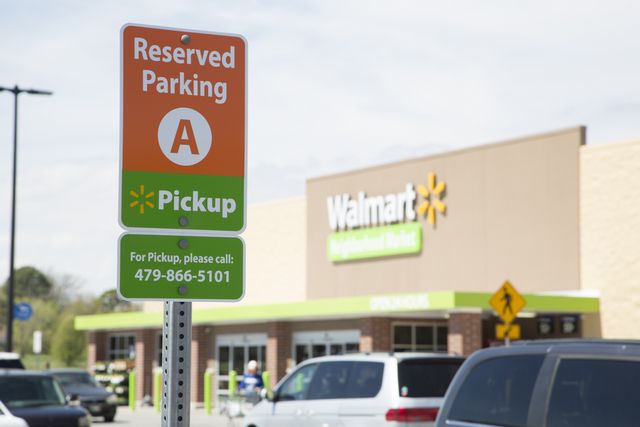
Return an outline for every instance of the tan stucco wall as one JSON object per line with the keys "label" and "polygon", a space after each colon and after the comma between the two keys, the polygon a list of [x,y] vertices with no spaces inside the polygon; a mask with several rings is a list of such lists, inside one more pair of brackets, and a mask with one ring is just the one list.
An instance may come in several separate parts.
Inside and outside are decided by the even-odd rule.
{"label": "tan stucco wall", "polygon": [[[307,185],[307,204],[308,208],[307,293],[309,298],[337,297],[386,293],[443,290],[492,292],[507,278],[522,292],[579,289],[579,152],[585,136],[582,127],[566,130],[371,168],[308,180]],[[426,184],[428,172],[434,172],[447,186],[445,201],[447,205],[446,216],[438,217],[435,230],[423,218],[423,248],[420,254],[340,263],[333,263],[327,259],[326,240],[330,232],[327,210],[327,197],[347,193],[354,198],[360,190],[374,197],[402,191],[407,183]]]}
{"label": "tan stucco wall", "polygon": [[600,290],[601,326],[603,338],[640,338],[640,243],[640,140],[599,146],[584,146],[581,150],[581,256],[582,288],[588,290]]}
{"label": "tan stucco wall", "polygon": [[[304,198],[295,198],[259,204],[249,205],[247,215],[247,227],[242,236],[245,241],[246,255],[246,266],[245,295],[242,301],[233,305],[244,305],[296,302],[306,300],[306,202]],[[193,305],[194,309],[228,305],[229,303],[198,302]],[[143,309],[147,311],[161,311],[162,303],[156,302],[145,302]]]}

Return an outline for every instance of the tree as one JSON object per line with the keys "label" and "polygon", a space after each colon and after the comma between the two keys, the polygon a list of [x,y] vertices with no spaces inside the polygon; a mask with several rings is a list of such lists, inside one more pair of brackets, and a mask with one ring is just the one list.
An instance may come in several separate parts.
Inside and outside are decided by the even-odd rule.
{"label": "tree", "polygon": [[61,362],[66,366],[70,367],[84,362],[86,355],[86,334],[82,331],[75,330],[74,325],[74,313],[68,313],[63,315],[52,338],[51,354],[53,358]]}
{"label": "tree", "polygon": [[95,308],[96,312],[101,313],[119,311],[131,311],[137,308],[131,303],[127,301],[120,300],[115,289],[113,290],[105,291],[97,298],[95,304]]}
{"label": "tree", "polygon": [[32,353],[32,346],[33,332],[37,330],[41,330],[43,335],[42,348],[42,353],[47,354],[50,349],[51,339],[57,329],[59,324],[61,308],[55,301],[50,300],[29,298],[31,299],[23,299],[19,302],[26,302],[32,305],[33,311],[33,316],[27,321],[14,320],[14,338],[13,342],[15,351],[23,355]]}
{"label": "tree", "polygon": [[[14,271],[14,296],[17,298],[46,298],[50,295],[53,288],[53,284],[49,277],[37,269],[31,266],[23,266]],[[8,278],[4,285],[4,289],[6,290],[8,283]]]}

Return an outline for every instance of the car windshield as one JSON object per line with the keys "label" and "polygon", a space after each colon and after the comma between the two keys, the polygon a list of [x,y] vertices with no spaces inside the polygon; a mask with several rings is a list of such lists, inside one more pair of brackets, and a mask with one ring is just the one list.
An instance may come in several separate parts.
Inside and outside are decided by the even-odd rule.
{"label": "car windshield", "polygon": [[62,387],[71,386],[87,386],[98,387],[91,375],[85,372],[62,372],[60,373],[55,373],[53,374],[56,379]]}
{"label": "car windshield", "polygon": [[52,378],[35,376],[31,377],[9,376],[0,377],[0,400],[10,409],[40,406],[61,406],[65,405],[65,399],[63,394],[56,382]]}

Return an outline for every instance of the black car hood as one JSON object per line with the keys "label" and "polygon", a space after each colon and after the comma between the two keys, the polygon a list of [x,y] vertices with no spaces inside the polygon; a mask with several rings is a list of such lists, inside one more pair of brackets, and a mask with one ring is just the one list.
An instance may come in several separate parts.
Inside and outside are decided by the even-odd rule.
{"label": "black car hood", "polygon": [[77,395],[81,400],[92,399],[106,399],[111,393],[104,389],[99,387],[93,387],[85,385],[67,385],[62,387],[65,395]]}
{"label": "black car hood", "polygon": [[10,409],[12,414],[23,419],[28,423],[29,427],[78,427],[78,418],[88,415],[86,411],[80,407],[66,406],[39,406],[37,407],[16,408]]}

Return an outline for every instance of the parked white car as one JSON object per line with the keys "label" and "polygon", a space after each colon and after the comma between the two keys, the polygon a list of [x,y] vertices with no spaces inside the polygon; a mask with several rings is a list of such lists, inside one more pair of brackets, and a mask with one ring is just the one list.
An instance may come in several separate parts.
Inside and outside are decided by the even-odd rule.
{"label": "parked white car", "polygon": [[12,415],[6,406],[0,400],[0,427],[29,427],[26,421],[21,418],[16,417]]}
{"label": "parked white car", "polygon": [[19,354],[12,352],[0,352],[0,368],[5,369],[24,369],[24,366],[21,362]]}
{"label": "parked white car", "polygon": [[375,353],[323,357],[307,360],[299,365],[281,381],[271,395],[253,408],[244,420],[243,427],[352,427],[399,426],[424,427],[433,425],[449,384],[463,361],[462,357],[438,353]]}

